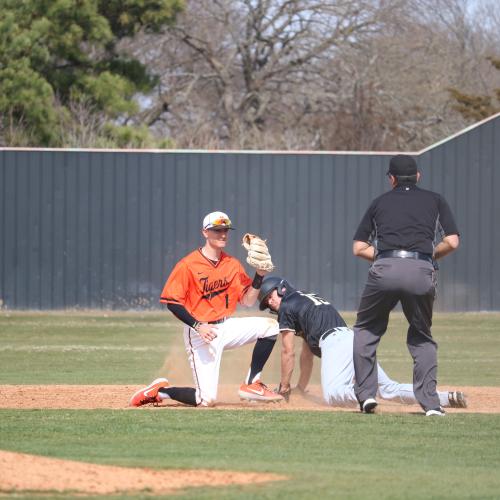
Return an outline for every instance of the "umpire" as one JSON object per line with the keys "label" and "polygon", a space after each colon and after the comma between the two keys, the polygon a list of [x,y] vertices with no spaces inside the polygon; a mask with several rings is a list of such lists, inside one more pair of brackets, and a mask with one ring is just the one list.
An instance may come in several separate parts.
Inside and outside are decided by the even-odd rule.
{"label": "umpire", "polygon": [[[400,302],[409,326],[407,336],[407,345],[414,362],[413,386],[415,396],[427,416],[444,415],[436,390],[437,378],[437,345],[431,335],[432,317],[436,286],[435,261],[454,251],[459,246],[459,235],[453,215],[447,202],[441,195],[416,187],[420,177],[415,160],[408,155],[398,155],[391,158],[388,175],[392,190],[380,196],[373,201],[362,219],[354,236],[353,254],[374,263],[370,267],[366,285],[362,295],[354,329],[354,344],[355,392],[363,413],[372,413],[377,405],[377,367],[376,350],[381,337],[386,331],[391,310]],[[438,231],[441,241],[436,245]]]}

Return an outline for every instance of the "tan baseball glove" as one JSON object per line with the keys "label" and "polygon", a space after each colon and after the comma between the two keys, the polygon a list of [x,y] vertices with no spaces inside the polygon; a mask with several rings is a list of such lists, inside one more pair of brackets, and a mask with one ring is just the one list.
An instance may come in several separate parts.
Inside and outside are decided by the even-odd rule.
{"label": "tan baseball glove", "polygon": [[246,258],[248,264],[258,270],[271,272],[274,268],[268,248],[265,240],[256,235],[246,233],[243,237],[242,244],[248,252],[247,259]]}

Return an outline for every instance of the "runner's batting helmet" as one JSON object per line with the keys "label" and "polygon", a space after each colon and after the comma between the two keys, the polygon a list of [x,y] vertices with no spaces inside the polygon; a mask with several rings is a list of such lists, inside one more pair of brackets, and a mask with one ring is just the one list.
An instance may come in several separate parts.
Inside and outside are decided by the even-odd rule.
{"label": "runner's batting helmet", "polygon": [[264,310],[268,308],[266,300],[272,291],[276,289],[279,296],[284,296],[283,288],[287,289],[291,288],[288,282],[284,279],[279,277],[273,276],[268,276],[264,278],[260,289],[258,297],[259,305],[259,310]]}

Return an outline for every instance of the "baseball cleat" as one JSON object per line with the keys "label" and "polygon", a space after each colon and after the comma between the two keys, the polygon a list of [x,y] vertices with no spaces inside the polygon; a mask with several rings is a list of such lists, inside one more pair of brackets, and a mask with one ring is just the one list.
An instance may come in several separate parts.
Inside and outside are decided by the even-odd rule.
{"label": "baseball cleat", "polygon": [[444,410],[442,409],[444,408],[439,407],[439,408],[428,410],[426,411],[425,415],[426,417],[437,416],[444,416],[446,415]]}
{"label": "baseball cleat", "polygon": [[259,380],[251,384],[242,384],[239,389],[238,394],[242,400],[254,402],[275,402],[284,400],[282,396],[268,389],[266,385]]}
{"label": "baseball cleat", "polygon": [[378,405],[377,401],[373,398],[369,398],[367,399],[361,403],[361,411],[364,413],[369,414],[374,413],[375,409]]}
{"label": "baseball cleat", "polygon": [[159,378],[154,380],[151,384],[144,388],[137,391],[132,397],[128,406],[137,407],[148,404],[161,402],[161,398],[157,396],[159,389],[165,387],[169,387],[169,381],[165,378]]}
{"label": "baseball cleat", "polygon": [[452,408],[467,408],[467,402],[466,397],[464,393],[460,391],[450,391],[452,392],[448,392],[448,396],[449,406]]}

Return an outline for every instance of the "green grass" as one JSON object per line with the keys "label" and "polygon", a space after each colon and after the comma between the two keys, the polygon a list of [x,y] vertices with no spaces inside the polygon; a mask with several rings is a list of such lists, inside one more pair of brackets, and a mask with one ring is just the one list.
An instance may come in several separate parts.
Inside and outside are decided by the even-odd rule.
{"label": "green grass", "polygon": [[[182,339],[182,329],[169,313],[151,312],[136,313],[100,312],[31,313],[13,312],[1,312],[0,317],[0,384],[46,384],[57,383],[80,384],[141,384],[155,377],[167,356],[176,357],[183,363],[187,364]],[[439,384],[495,386],[500,379],[500,313],[471,314],[459,314],[435,314],[433,334],[439,345]],[[403,382],[412,380],[412,362],[405,344],[407,325],[401,313],[393,313],[389,328],[379,347],[379,359],[386,372],[393,378]],[[224,357],[221,380],[236,384],[244,376],[250,358],[249,349],[227,352]],[[266,379],[276,383],[279,376],[279,362],[276,350],[266,369]],[[316,364],[312,383],[320,383],[319,363]],[[347,323],[353,325],[354,313],[344,313]],[[234,366],[238,366],[238,374],[234,375]]]}
{"label": "green grass", "polygon": [[[435,314],[432,331],[433,335],[438,344],[438,359],[439,363],[438,380],[440,384],[455,385],[499,386],[500,377],[500,313],[466,313],[444,314]],[[402,314],[392,313],[388,331],[382,339],[380,345],[380,360],[384,367],[394,378],[406,381],[412,381],[412,361],[406,347],[406,333],[408,326]]]}
{"label": "green grass", "polygon": [[169,336],[181,337],[177,323],[169,314],[153,313],[44,313],[13,313],[0,313],[0,354],[2,361],[2,370],[0,374],[0,384],[54,384],[58,383],[77,384],[120,384],[145,381],[154,375],[169,351],[169,345],[174,344]]}
{"label": "green grass", "polygon": [[[291,480],[260,486],[238,486],[187,490],[180,496],[187,498],[472,498],[500,498],[500,415],[452,414],[443,419],[429,419],[413,414],[367,416],[355,413],[268,411],[170,410],[160,409],[156,411],[125,410],[0,410],[0,449],[106,464],[140,467],[169,468],[207,468],[273,472],[289,476]],[[0,317],[0,384],[137,384],[147,382],[156,375],[167,358],[187,364],[179,324],[166,313],[113,313],[91,312],[39,313],[1,312]],[[436,314],[433,333],[439,344],[439,383],[452,385],[497,385],[500,378],[500,314]],[[379,351],[380,361],[391,377],[410,382],[412,365],[405,343],[406,324],[400,314],[394,314],[387,334],[382,340]],[[250,350],[241,349],[225,354],[221,376],[222,383],[237,383],[246,371]],[[279,357],[277,348],[266,370],[266,380],[277,383],[279,376]],[[313,382],[319,383],[319,363],[316,363]],[[32,492],[17,498],[36,498],[36,492]],[[351,325],[355,316],[348,312],[345,316]]]}
{"label": "green grass", "polygon": [[184,495],[195,498],[251,498],[255,496],[267,498],[441,498],[498,498],[500,478],[497,473],[500,466],[500,418],[488,415],[456,415],[443,419],[426,419],[419,415],[384,415],[366,416],[361,414],[313,412],[205,411],[201,410],[167,411],[21,411],[1,410],[1,431],[0,446],[4,449],[104,464],[115,464],[134,467],[173,468],[211,468],[229,470],[273,472],[290,476],[290,481],[257,486],[234,487],[188,492]]}

